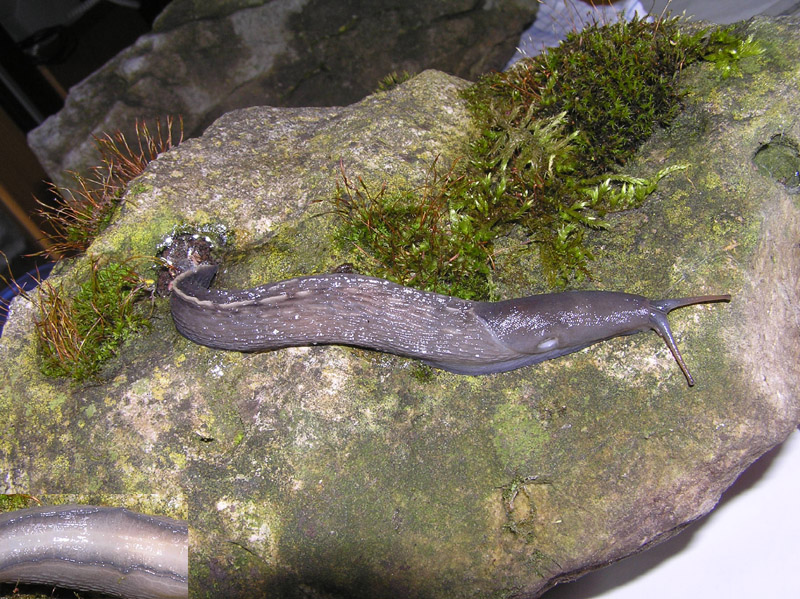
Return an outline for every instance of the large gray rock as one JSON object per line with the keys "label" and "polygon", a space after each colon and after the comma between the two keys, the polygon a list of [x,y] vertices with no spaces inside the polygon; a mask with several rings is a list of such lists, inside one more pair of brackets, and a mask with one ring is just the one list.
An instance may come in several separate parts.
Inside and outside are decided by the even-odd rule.
{"label": "large gray rock", "polygon": [[[297,348],[257,354],[216,351],[193,344],[176,334],[164,299],[156,303],[153,327],[123,347],[95,384],[70,387],[37,371],[31,305],[17,299],[0,345],[0,411],[5,416],[0,451],[1,490],[20,492],[103,489],[109,492],[187,494],[192,525],[192,596],[197,597],[536,597],[547,588],[667,539],[713,508],[721,494],[751,462],[787,437],[800,421],[798,307],[800,205],[796,196],[752,160],[762,146],[777,138],[796,149],[800,134],[795,108],[800,104],[799,22],[756,20],[747,27],[766,52],[744,63],[745,77],[721,80],[710,64],[695,65],[682,78],[692,89],[686,109],[670,129],[656,134],[627,168],[644,176],[679,161],[691,164],[686,174],[669,177],[642,208],[613,216],[613,229],[592,236],[594,288],[626,290],[653,297],[731,292],[731,303],[685,308],[670,318],[697,385],[690,389],[661,340],[651,333],[616,339],[556,360],[501,375],[474,378],[437,372],[431,380],[417,376],[410,360],[342,347]],[[131,189],[119,218],[89,250],[98,255],[149,255],[177,225],[213,226],[233,234],[218,286],[245,287],[288,276],[325,271],[345,259],[330,238],[331,217],[318,201],[332,197],[341,158],[351,176],[392,184],[420,182],[434,157],[446,166],[462,152],[471,134],[470,119],[457,93],[467,82],[430,70],[399,88],[344,108],[252,108],[227,114],[202,135],[161,156]],[[501,294],[544,291],[533,252],[497,265]],[[61,275],[68,281],[84,262]]]}
{"label": "large gray rock", "polygon": [[50,176],[61,185],[69,182],[63,171],[83,172],[98,160],[92,136],[121,129],[130,139],[137,119],[153,120],[169,115],[183,115],[187,136],[197,135],[216,118],[230,110],[256,105],[291,106],[326,106],[350,104],[375,90],[381,78],[394,71],[420,72],[431,67],[472,80],[489,70],[502,68],[514,51],[521,32],[533,19],[537,9],[535,0],[451,0],[431,2],[425,0],[391,1],[266,0],[197,2],[193,0],[174,0],[156,20],[154,29],[85,80],[71,88],[63,109],[30,133],[27,140]]}

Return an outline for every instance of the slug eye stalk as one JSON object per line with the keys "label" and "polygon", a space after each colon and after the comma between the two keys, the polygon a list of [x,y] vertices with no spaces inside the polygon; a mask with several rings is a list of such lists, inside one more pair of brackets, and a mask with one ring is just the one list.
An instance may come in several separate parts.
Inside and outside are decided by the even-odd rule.
{"label": "slug eye stalk", "polygon": [[690,387],[695,384],[694,380],[684,361],[675,341],[667,317],[669,312],[677,308],[703,303],[730,301],[731,295],[726,294],[722,295],[711,295],[653,301],[650,302],[652,309],[650,320],[653,328],[664,340],[684,374]]}

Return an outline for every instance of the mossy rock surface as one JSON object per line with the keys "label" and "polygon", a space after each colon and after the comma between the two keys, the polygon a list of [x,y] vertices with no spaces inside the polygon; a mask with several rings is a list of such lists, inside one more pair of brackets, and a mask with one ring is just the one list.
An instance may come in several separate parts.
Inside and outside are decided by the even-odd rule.
{"label": "mossy rock surface", "polygon": [[[732,302],[677,310],[669,319],[697,384],[690,389],[666,347],[654,333],[615,339],[562,358],[504,374],[473,378],[440,372],[422,378],[414,361],[345,347],[298,348],[258,354],[222,352],[195,345],[176,334],[165,299],[156,301],[153,327],[125,345],[95,383],[78,387],[40,375],[35,360],[31,307],[18,299],[0,343],[0,410],[4,415],[0,460],[4,492],[185,493],[191,522],[192,597],[535,597],[549,587],[668,538],[713,508],[720,495],[751,462],[787,437],[798,425],[798,293],[800,200],[752,161],[761,146],[774,138],[800,141],[799,22],[754,20],[746,28],[766,51],[743,66],[744,77],[722,80],[708,63],[692,67],[682,76],[692,92],[675,124],[654,136],[626,169],[645,177],[672,163],[689,162],[689,170],[666,179],[642,208],[614,216],[612,230],[593,234],[593,279],[583,287],[622,290],[657,298],[729,292]],[[280,278],[329,270],[343,258],[330,236],[332,221],[320,202],[332,197],[341,160],[349,174],[388,184],[420,184],[432,159],[448,164],[457,158],[474,132],[458,92],[467,82],[429,70],[399,87],[344,108],[285,109],[255,108],[227,114],[204,134],[159,157],[135,187],[117,221],[89,250],[96,254],[151,254],[174,227],[213,225],[228,231],[232,244],[215,286],[245,287]],[[533,251],[508,259],[496,276],[503,296],[546,291]]]}

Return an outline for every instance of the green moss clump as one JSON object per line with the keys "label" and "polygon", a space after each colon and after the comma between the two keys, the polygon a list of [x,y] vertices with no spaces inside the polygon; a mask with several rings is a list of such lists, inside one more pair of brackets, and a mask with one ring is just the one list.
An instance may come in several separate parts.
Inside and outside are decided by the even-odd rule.
{"label": "green moss clump", "polygon": [[[148,321],[134,305],[150,285],[129,265],[112,262],[102,264],[93,259],[88,280],[82,284],[76,294],[70,296],[62,285],[56,286],[46,281],[41,284],[39,293],[27,295],[38,309],[36,328],[43,373],[52,376],[67,376],[79,381],[95,375],[103,362],[111,356],[122,341]],[[158,119],[154,132],[150,130],[145,122],[136,123],[136,139],[132,148],[121,131],[94,139],[102,162],[91,168],[89,176],[70,173],[75,182],[74,188],[60,188],[51,184],[51,190],[55,199],[53,205],[43,204],[42,215],[53,231],[45,253],[55,259],[84,252],[90,244],[112,221],[131,181],[143,173],[146,166],[160,154],[173,147],[173,119],[168,116],[164,127]],[[174,144],[182,143],[184,125],[180,119],[180,137]]]}
{"label": "green moss clump", "polygon": [[110,262],[103,264],[95,260],[91,264],[88,280],[82,283],[75,294],[68,296],[63,284],[55,285],[43,280],[37,294],[29,295],[38,312],[35,322],[43,373],[49,376],[65,376],[80,381],[93,376],[98,372],[103,362],[113,355],[120,344],[133,333],[149,323],[146,315],[136,302],[148,294],[151,282],[143,279],[129,264]]}
{"label": "green moss clump", "polygon": [[[681,69],[702,54],[704,31],[689,35],[683,34],[676,19],[659,19],[652,22],[635,19],[604,26],[595,26],[570,34],[560,46],[533,58],[527,59],[510,71],[487,76],[466,92],[466,98],[485,135],[513,135],[531,119],[541,120],[564,114],[564,131],[571,141],[571,161],[561,166],[555,176],[547,179],[538,208],[528,213],[522,224],[540,248],[544,269],[552,286],[562,287],[572,280],[579,280],[588,274],[587,264],[593,257],[584,244],[587,230],[606,227],[603,215],[616,210],[636,207],[633,201],[617,202],[615,195],[607,193],[612,180],[607,174],[622,166],[656,127],[668,124],[678,112],[683,93],[678,86],[677,77]],[[631,193],[631,185],[639,187],[634,193],[640,204],[666,172],[661,172],[651,181],[618,180],[627,187],[625,194]],[[512,179],[521,179],[529,165],[513,153],[508,162]]]}
{"label": "green moss clump", "polygon": [[489,296],[489,271],[487,242],[491,237],[487,230],[479,230],[470,214],[460,213],[451,203],[447,192],[453,172],[441,175],[433,164],[424,183],[419,189],[389,189],[385,186],[372,187],[360,179],[352,181],[343,173],[334,202],[334,210],[341,218],[342,224],[337,233],[338,240],[356,248],[357,269],[400,283],[431,291],[458,295],[465,298],[476,298]]}
{"label": "green moss clump", "polygon": [[402,72],[393,71],[380,80],[375,91],[384,92],[393,89],[413,77],[413,75],[404,69]]}
{"label": "green moss clump", "polygon": [[[515,203],[514,193],[530,187],[533,166],[525,147],[495,140],[515,140],[534,123],[558,118],[568,151],[551,152],[556,164],[550,164],[534,206],[520,215],[519,223],[539,248],[542,265],[549,284],[559,288],[589,275],[588,262],[594,258],[585,243],[587,231],[608,227],[605,214],[638,207],[655,190],[660,179],[686,165],[669,166],[648,179],[633,178],[617,172],[657,127],[668,125],[679,112],[685,91],[679,86],[678,75],[685,66],[740,43],[730,28],[709,33],[705,28],[687,34],[677,18],[663,18],[649,22],[636,18],[603,26],[594,26],[570,34],[561,45],[533,58],[526,59],[508,72],[488,75],[463,93],[483,135],[470,149],[470,164],[497,162],[504,174],[505,201]],[[559,142],[555,137],[549,141],[554,149]]]}
{"label": "green moss clump", "polygon": [[10,511],[27,508],[34,502],[38,501],[32,495],[18,494],[0,494],[0,513]]}
{"label": "green moss clump", "polygon": [[357,247],[363,270],[401,283],[472,299],[491,299],[494,240],[518,225],[539,249],[543,269],[551,287],[562,287],[589,275],[588,262],[594,258],[585,243],[587,231],[608,227],[607,213],[639,207],[662,178],[686,165],[671,165],[649,178],[636,178],[617,172],[657,127],[668,125],[678,113],[685,91],[678,85],[678,75],[685,66],[702,59],[714,61],[726,76],[740,58],[759,51],[751,39],[742,41],[730,29],[685,31],[676,18],[661,18],[650,22],[636,18],[572,33],[561,45],[534,58],[526,59],[510,71],[488,75],[463,93],[481,132],[466,154],[444,177],[433,171],[421,189],[373,189],[361,181],[354,185],[344,177],[333,205],[344,222],[339,238]]}
{"label": "green moss clump", "polygon": [[729,27],[717,30],[710,34],[706,51],[703,58],[708,61],[713,62],[723,79],[733,76],[742,76],[739,62],[744,58],[758,56],[764,52],[763,47],[754,40],[752,34],[745,39],[741,39],[733,33],[733,29]]}
{"label": "green moss clump", "polygon": [[[561,125],[563,114],[553,119],[536,121],[531,118],[511,134],[507,131],[484,136],[475,143],[492,147],[485,152],[478,152],[466,167],[457,166],[443,175],[432,165],[424,184],[418,189],[388,189],[384,186],[374,189],[361,180],[353,182],[343,173],[333,208],[343,221],[337,238],[356,247],[359,269],[406,285],[468,299],[488,299],[494,296],[491,275],[495,239],[506,232],[527,213],[539,206],[546,180],[570,163],[570,138],[563,135]],[[513,178],[509,176],[508,165],[513,156],[525,172]]]}
{"label": "green moss clump", "polygon": [[656,127],[669,124],[680,109],[680,101],[685,92],[679,88],[677,78],[683,67],[700,59],[708,43],[705,29],[690,35],[683,33],[677,18],[658,19],[652,22],[635,19],[602,26],[594,26],[570,34],[559,46],[537,56],[523,60],[511,70],[487,76],[467,92],[466,96],[477,118],[483,121],[483,128],[494,129],[505,126],[508,114],[521,113],[520,107],[528,107],[533,119],[548,118],[565,111],[567,129],[576,133],[576,157],[581,166],[583,176],[597,175],[625,162]]}

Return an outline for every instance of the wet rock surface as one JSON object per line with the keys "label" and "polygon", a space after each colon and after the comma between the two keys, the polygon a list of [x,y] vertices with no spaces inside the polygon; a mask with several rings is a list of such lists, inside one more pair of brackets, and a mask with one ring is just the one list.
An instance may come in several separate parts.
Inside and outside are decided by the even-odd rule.
{"label": "wet rock surface", "polygon": [[[594,288],[622,290],[657,298],[731,292],[732,302],[677,310],[669,319],[697,383],[690,389],[663,342],[652,332],[615,339],[562,358],[501,375],[470,377],[442,373],[420,378],[413,361],[346,347],[297,348],[257,354],[216,351],[192,344],[174,330],[165,299],[156,301],[152,328],[122,348],[94,384],[77,387],[40,375],[36,364],[31,305],[18,298],[0,343],[0,407],[6,422],[0,445],[3,492],[37,493],[101,487],[111,492],[185,493],[190,510],[193,597],[535,597],[550,587],[668,538],[713,508],[722,492],[759,456],[786,438],[800,423],[798,392],[800,231],[800,197],[756,165],[755,155],[776,136],[797,143],[799,22],[756,19],[745,28],[766,50],[743,66],[743,78],[720,79],[710,64],[695,65],[681,76],[691,91],[684,111],[669,129],[657,133],[626,168],[643,177],[677,161],[690,164],[685,176],[670,176],[642,208],[614,215],[612,229],[592,236]],[[252,108],[227,114],[196,138],[161,156],[132,187],[120,216],[89,250],[95,254],[150,255],[177,225],[216,226],[230,234],[216,286],[242,288],[300,274],[325,272],[340,263],[323,202],[334,194],[340,165],[371,182],[420,184],[434,158],[447,165],[459,156],[471,136],[469,116],[457,93],[467,82],[430,70],[394,90],[342,108]],[[505,266],[501,281],[529,280],[536,271],[536,252]],[[80,261],[60,276],[78,276]]]}

